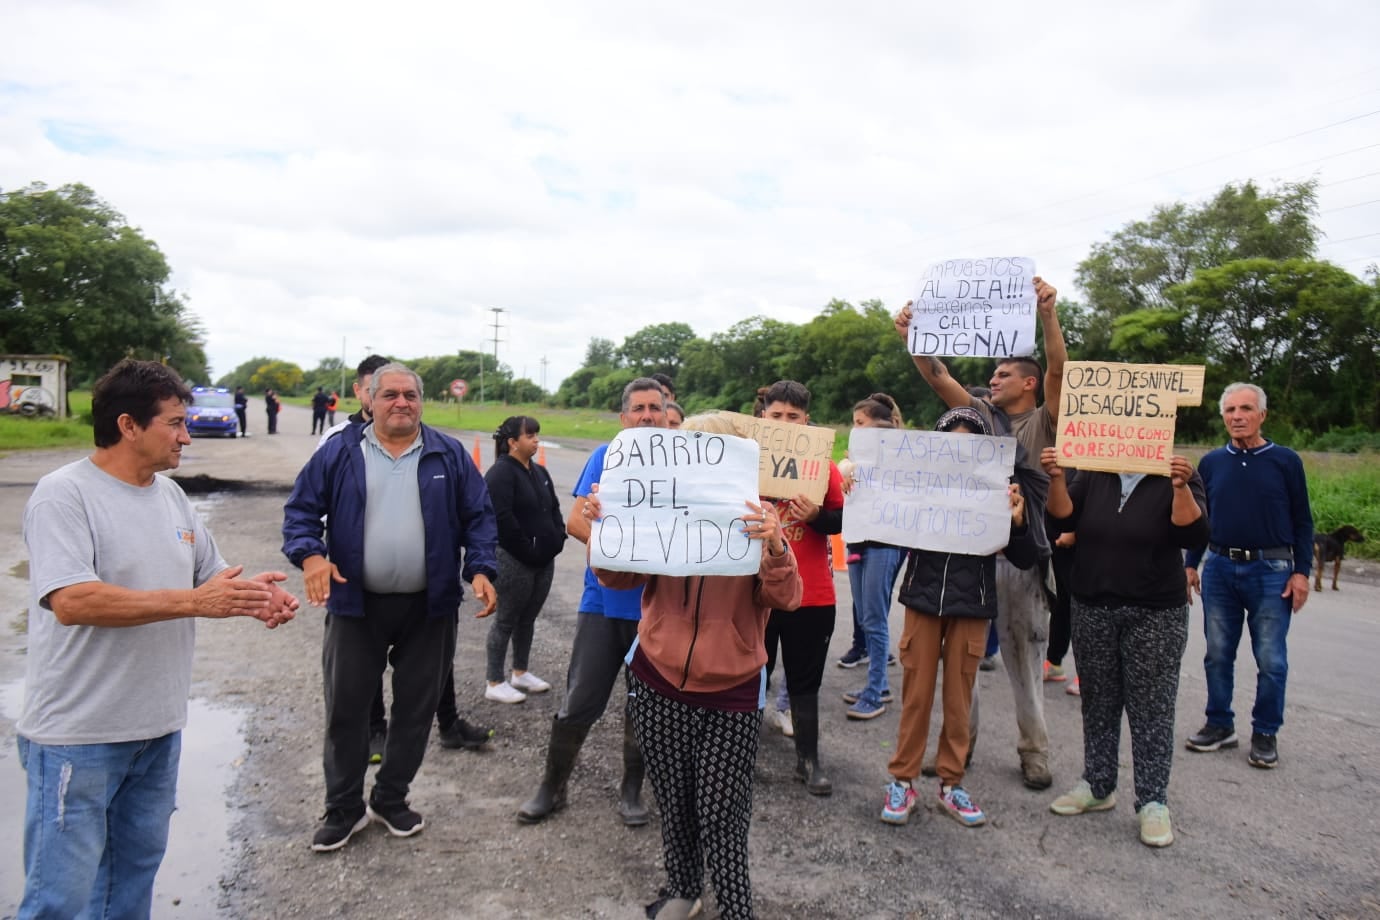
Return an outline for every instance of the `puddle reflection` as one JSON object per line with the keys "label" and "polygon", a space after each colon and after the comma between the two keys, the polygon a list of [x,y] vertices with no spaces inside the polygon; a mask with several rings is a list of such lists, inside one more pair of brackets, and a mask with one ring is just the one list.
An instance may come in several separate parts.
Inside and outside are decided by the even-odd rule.
{"label": "puddle reflection", "polygon": [[[152,917],[156,920],[216,917],[220,877],[230,865],[228,845],[229,817],[228,791],[237,763],[244,753],[244,711],[193,699],[189,704],[188,726],[183,732],[177,807],[171,822],[169,847],[155,884]],[[12,734],[0,748],[0,774],[13,781],[0,784],[0,826],[14,830],[0,836],[0,917],[13,917],[22,893],[22,831],[25,808],[25,784]],[[23,697],[23,679],[0,685],[0,715],[12,722],[20,715]]]}

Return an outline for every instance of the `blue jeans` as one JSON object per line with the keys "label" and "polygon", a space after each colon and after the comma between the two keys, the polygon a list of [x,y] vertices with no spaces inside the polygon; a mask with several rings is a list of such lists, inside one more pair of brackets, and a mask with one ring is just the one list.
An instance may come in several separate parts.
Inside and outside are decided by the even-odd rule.
{"label": "blue jeans", "polygon": [[856,614],[864,634],[868,656],[868,683],[858,700],[874,706],[880,705],[882,694],[888,689],[887,666],[889,643],[889,631],[888,620],[894,586],[907,551],[898,547],[868,545],[862,549],[860,561],[847,567]]}
{"label": "blue jeans", "polygon": [[27,806],[24,831],[25,890],[17,917],[23,919],[47,917],[149,917],[151,909],[154,879],[166,849],[171,815],[174,811],[181,735],[180,731],[151,740],[85,745],[44,745],[18,738],[19,758],[27,773]]}
{"label": "blue jeans", "polygon": [[1274,736],[1282,725],[1288,667],[1286,640],[1293,614],[1291,598],[1281,597],[1294,568],[1291,559],[1234,562],[1209,551],[1205,557],[1201,582],[1206,642],[1205,668],[1208,693],[1206,720],[1209,725],[1234,729],[1233,695],[1235,661],[1244,623],[1249,630],[1258,673],[1252,727],[1255,732]]}

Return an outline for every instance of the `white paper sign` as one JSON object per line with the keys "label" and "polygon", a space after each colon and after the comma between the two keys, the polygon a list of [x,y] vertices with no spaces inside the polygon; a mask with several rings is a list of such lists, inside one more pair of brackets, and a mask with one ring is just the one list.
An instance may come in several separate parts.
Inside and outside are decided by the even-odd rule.
{"label": "white paper sign", "polygon": [[754,441],[729,435],[634,427],[623,431],[609,443],[598,492],[603,513],[592,529],[589,560],[592,567],[621,571],[673,575],[752,575],[760,569],[762,542],[746,538],[741,517],[749,511],[745,501],[758,502],[759,445]]}
{"label": "white paper sign", "polygon": [[846,542],[877,541],[913,548],[985,556],[1003,548],[1009,540],[1010,514],[1007,486],[1015,464],[1016,439],[969,434],[864,428],[854,428],[850,436],[849,457],[855,464],[855,483],[845,502],[842,533]]}
{"label": "white paper sign", "polygon": [[948,260],[927,265],[922,274],[920,293],[913,300],[908,345],[912,355],[987,357],[1029,356],[1035,349],[1036,301],[1033,280],[1035,273],[1034,260],[1022,257],[999,257],[993,258]]}

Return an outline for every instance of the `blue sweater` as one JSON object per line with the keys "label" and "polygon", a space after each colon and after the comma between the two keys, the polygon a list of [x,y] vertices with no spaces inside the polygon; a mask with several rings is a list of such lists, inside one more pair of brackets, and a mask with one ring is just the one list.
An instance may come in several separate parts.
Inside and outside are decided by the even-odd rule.
{"label": "blue sweater", "polygon": [[[1200,462],[1198,468],[1206,489],[1210,521],[1210,542],[1218,546],[1251,549],[1291,547],[1293,551],[1294,573],[1310,575],[1313,557],[1313,523],[1302,461],[1294,451],[1267,440],[1261,447],[1243,449],[1230,444],[1209,452]],[[1186,567],[1197,568],[1203,554],[1200,549],[1187,553],[1185,560]]]}
{"label": "blue sweater", "polygon": [[[497,577],[497,522],[484,479],[459,442],[422,425],[423,444],[417,472],[426,543],[416,551],[425,552],[428,616],[455,616],[463,595],[460,579],[471,581],[476,574],[485,574],[491,581]],[[302,468],[284,510],[283,552],[299,569],[307,556],[323,555],[337,566],[346,583],[332,583],[326,609],[334,615],[363,617],[363,544],[366,495],[365,463],[361,448],[365,425],[353,425],[327,441]],[[326,528],[323,516],[329,520],[329,535],[323,540]]]}

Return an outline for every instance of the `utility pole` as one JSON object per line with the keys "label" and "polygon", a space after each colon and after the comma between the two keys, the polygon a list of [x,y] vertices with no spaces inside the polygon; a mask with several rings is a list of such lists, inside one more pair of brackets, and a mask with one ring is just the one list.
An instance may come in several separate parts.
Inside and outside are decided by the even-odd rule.
{"label": "utility pole", "polygon": [[548,359],[544,354],[540,360],[541,372],[541,389],[543,392],[543,397],[545,396],[547,387],[547,371]]}
{"label": "utility pole", "polygon": [[342,336],[342,347],[340,377],[340,387],[337,392],[340,394],[345,394],[346,366],[346,337]]}
{"label": "utility pole", "polygon": [[[502,327],[501,316],[505,311],[502,307],[493,307],[489,310],[493,315],[493,321],[490,326],[493,330],[493,349],[494,371],[497,372],[499,363],[498,354],[498,345],[501,340],[498,335]],[[504,396],[504,402],[506,402],[506,393]]]}

